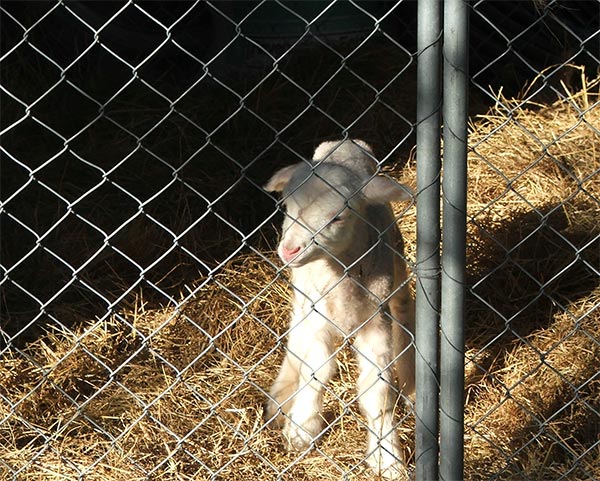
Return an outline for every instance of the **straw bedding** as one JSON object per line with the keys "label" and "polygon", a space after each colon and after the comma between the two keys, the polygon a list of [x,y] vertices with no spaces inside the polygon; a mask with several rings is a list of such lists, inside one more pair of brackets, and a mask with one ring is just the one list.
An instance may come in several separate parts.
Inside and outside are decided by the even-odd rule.
{"label": "straw bedding", "polygon": [[[283,353],[290,289],[273,253],[239,255],[212,277],[199,279],[178,309],[148,307],[142,296],[129,309],[64,331],[52,330],[4,358],[0,367],[0,418],[5,419],[0,429],[0,479],[12,468],[21,480],[141,480],[203,480],[215,475],[222,480],[306,480],[373,479],[362,461],[366,430],[354,400],[355,365],[349,347],[340,346],[339,373],[326,391],[326,416],[333,425],[313,452],[287,454],[280,434],[263,426],[262,404]],[[467,479],[555,479],[586,480],[600,477],[600,449],[597,442],[600,431],[600,287],[598,282],[600,218],[600,135],[599,80],[583,81],[581,89],[552,104],[540,105],[503,98],[485,115],[473,119],[470,137],[469,170],[466,424],[465,468]],[[415,210],[398,204],[409,259],[414,259]],[[409,463],[413,464],[413,417],[399,407],[399,431]],[[400,180],[415,185],[413,163],[402,171],[389,170]]]}

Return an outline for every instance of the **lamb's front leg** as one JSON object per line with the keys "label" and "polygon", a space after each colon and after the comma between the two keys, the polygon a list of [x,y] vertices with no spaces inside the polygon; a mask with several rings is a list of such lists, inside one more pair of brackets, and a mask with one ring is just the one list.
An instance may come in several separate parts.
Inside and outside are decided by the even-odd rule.
{"label": "lamb's front leg", "polygon": [[335,367],[330,321],[313,311],[307,318],[297,323],[291,330],[289,335],[287,356],[290,360],[295,359],[298,368],[299,378],[296,392],[293,396],[284,432],[292,449],[301,450],[308,448],[322,433],[323,426],[322,407],[324,386],[332,377]]}
{"label": "lamb's front leg", "polygon": [[402,471],[402,457],[398,439],[394,426],[393,415],[397,397],[393,384],[393,373],[391,365],[394,357],[394,348],[392,338],[391,325],[382,320],[381,316],[377,316],[359,330],[354,344],[360,369],[358,384],[359,401],[363,414],[366,418],[369,427],[367,461],[375,473],[387,479],[397,479]]}
{"label": "lamb's front leg", "polygon": [[276,427],[282,428],[285,424],[285,416],[289,410],[294,394],[297,390],[299,378],[299,361],[297,357],[291,354],[288,349],[281,366],[278,375],[269,392],[265,407],[265,421]]}

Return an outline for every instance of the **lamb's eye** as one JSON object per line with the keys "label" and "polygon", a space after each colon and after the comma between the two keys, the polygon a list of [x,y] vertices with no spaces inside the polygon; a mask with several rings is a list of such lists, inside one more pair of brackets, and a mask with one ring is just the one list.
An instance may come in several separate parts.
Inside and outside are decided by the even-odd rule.
{"label": "lamb's eye", "polygon": [[331,222],[334,223],[338,223],[343,221],[343,218],[339,215],[338,215],[334,217],[333,218]]}

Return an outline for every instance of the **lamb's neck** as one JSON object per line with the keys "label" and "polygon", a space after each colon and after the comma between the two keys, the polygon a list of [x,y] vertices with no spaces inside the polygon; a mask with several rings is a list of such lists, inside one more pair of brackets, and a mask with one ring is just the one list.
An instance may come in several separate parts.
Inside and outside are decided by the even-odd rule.
{"label": "lamb's neck", "polygon": [[291,269],[292,281],[294,285],[313,285],[319,290],[330,287],[344,277],[345,268],[333,259],[324,257],[313,260],[302,266]]}
{"label": "lamb's neck", "polygon": [[360,279],[368,270],[367,265],[368,254],[357,262],[360,256],[356,256],[346,259],[336,259],[326,256],[312,261],[305,265],[291,269],[292,279],[293,285],[313,285],[319,292],[332,287],[343,279],[348,278]]}

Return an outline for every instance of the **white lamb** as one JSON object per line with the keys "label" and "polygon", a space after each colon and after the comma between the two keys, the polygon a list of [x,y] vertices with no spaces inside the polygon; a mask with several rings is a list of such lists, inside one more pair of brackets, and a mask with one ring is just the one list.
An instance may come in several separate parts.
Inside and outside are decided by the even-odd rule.
{"label": "white lamb", "polygon": [[367,461],[377,474],[392,480],[401,473],[402,456],[394,425],[393,414],[399,391],[406,395],[413,394],[414,351],[412,345],[414,326],[413,302],[406,286],[406,265],[402,258],[403,242],[388,202],[410,199],[409,190],[388,177],[377,175],[370,147],[365,142],[348,140],[343,142],[324,142],[316,149],[312,163],[302,162],[278,170],[264,187],[269,192],[281,192],[286,211],[278,254],[291,270],[294,299],[286,354],[278,376],[272,386],[266,408],[266,419],[282,427],[291,449],[308,449],[323,433],[322,399],[324,386],[334,374],[335,340],[354,337],[354,348],[359,364],[358,399],[369,428]]}

